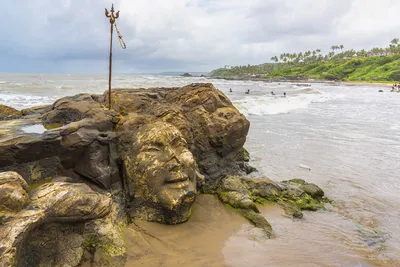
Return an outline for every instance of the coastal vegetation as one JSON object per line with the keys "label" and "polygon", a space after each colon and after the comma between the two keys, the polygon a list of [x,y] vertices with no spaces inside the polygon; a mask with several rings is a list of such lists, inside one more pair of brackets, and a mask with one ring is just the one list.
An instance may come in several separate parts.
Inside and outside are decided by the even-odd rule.
{"label": "coastal vegetation", "polygon": [[278,78],[296,79],[307,78],[323,80],[364,81],[381,81],[383,82],[400,80],[400,39],[394,38],[387,47],[381,48],[375,47],[369,50],[362,49],[362,50],[347,49],[342,45],[332,45],[328,53],[323,54],[321,49],[310,50],[297,53],[284,53],[278,56],[271,57],[272,63],[266,63],[258,65],[236,66],[229,66],[227,65],[223,68],[213,70],[210,75],[214,78],[225,78],[250,79],[255,78],[274,79]]}

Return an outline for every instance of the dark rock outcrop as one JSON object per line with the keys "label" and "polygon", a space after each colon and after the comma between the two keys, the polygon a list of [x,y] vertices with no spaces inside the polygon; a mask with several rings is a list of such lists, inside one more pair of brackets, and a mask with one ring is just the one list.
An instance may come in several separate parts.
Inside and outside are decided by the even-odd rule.
{"label": "dark rock outcrop", "polygon": [[113,130],[119,119],[119,115],[104,108],[89,95],[84,94],[78,96],[62,98],[55,103],[47,113],[42,114],[49,107],[39,108],[40,112],[28,112],[30,119],[32,114],[43,120],[43,125],[50,129],[40,134],[29,134],[22,132],[9,133],[7,139],[0,143],[0,171],[15,170],[26,178],[28,183],[32,183],[60,175],[79,175],[94,182],[103,188],[110,189],[114,183],[119,182],[118,166],[116,165],[117,153],[116,149],[117,145],[116,136]]}
{"label": "dark rock outcrop", "polygon": [[315,184],[308,183],[301,179],[294,179],[278,183],[266,178],[248,178],[233,176],[227,178],[220,184],[216,193],[222,201],[235,209],[257,227],[261,228],[266,232],[268,236],[272,236],[272,228],[266,219],[259,214],[256,203],[261,204],[269,202],[274,202],[281,206],[287,214],[296,218],[303,218],[302,210],[314,210],[324,209],[324,203],[329,201],[324,196],[324,192]]}
{"label": "dark rock outcrop", "polygon": [[22,116],[21,112],[13,108],[3,105],[0,104],[0,120],[3,120],[16,119]]}
{"label": "dark rock outcrop", "polygon": [[42,106],[37,106],[30,108],[22,109],[21,112],[22,116],[28,117],[29,116],[33,117],[35,116],[42,115],[52,110],[52,105],[40,105]]}

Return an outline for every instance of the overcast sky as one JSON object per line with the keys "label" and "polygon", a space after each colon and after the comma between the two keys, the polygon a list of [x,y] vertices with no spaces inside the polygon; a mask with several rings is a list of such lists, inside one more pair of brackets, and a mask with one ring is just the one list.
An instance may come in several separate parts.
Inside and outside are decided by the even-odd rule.
{"label": "overcast sky", "polygon": [[104,14],[104,7],[110,8],[112,2],[121,12],[117,24],[127,44],[127,50],[122,50],[118,45],[116,35],[114,35],[114,71],[120,73],[136,73],[170,71],[207,71],[226,65],[242,65],[269,62],[271,57],[286,52],[295,52],[318,48],[326,52],[332,44],[343,44],[346,48],[367,49],[377,46],[385,46],[395,37],[400,37],[400,0],[197,0],[19,0],[9,0],[1,3],[2,15],[0,19],[0,72],[99,73],[106,73],[108,69],[109,23]]}

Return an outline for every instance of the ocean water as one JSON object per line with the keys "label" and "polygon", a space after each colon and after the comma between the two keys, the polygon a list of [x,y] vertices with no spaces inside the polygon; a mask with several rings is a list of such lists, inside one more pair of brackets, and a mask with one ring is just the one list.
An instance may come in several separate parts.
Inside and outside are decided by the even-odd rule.
{"label": "ocean water", "polygon": [[[299,178],[318,184],[335,203],[327,211],[306,212],[304,220],[295,220],[285,217],[278,208],[266,208],[263,213],[273,226],[275,238],[268,240],[257,230],[245,224],[225,241],[222,252],[227,266],[400,266],[400,93],[390,93],[390,86],[356,86],[312,84],[309,88],[288,83],[271,83],[244,81],[211,80],[204,78],[188,78],[169,76],[143,76],[122,75],[113,77],[113,88],[137,88],[182,86],[194,82],[211,82],[228,96],[234,104],[252,122],[245,146],[252,156],[251,162],[262,174],[276,180]],[[49,104],[60,97],[84,92],[101,93],[107,89],[107,75],[54,75],[0,74],[0,103],[19,109],[44,104]],[[282,97],[285,91],[288,97]],[[249,89],[251,94],[244,94]]]}

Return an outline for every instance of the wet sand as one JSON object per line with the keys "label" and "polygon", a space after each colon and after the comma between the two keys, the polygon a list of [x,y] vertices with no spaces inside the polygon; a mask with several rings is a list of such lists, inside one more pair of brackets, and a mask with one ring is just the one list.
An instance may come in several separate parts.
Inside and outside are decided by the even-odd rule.
{"label": "wet sand", "polygon": [[375,233],[363,232],[369,228],[356,227],[352,221],[344,217],[335,209],[328,211],[305,212],[305,217],[300,220],[288,217],[278,205],[272,205],[259,206],[260,212],[266,217],[273,227],[273,238],[268,239],[262,230],[252,226],[246,220],[224,205],[215,196],[207,195],[199,195],[196,201],[191,219],[185,223],[173,226],[146,222],[136,221],[124,231],[127,242],[127,253],[128,257],[126,266],[131,267],[136,266],[187,267],[219,267],[224,266],[239,267],[321,266],[400,266],[395,261],[381,259],[376,252],[384,247],[385,240]]}
{"label": "wet sand", "polygon": [[202,266],[215,267],[226,266],[223,250],[225,242],[240,229],[245,224],[249,224],[246,220],[222,204],[215,196],[209,195],[199,195],[196,200],[191,218],[188,222],[178,225],[173,226],[139,221],[136,221],[124,231],[127,242],[127,251],[128,257],[126,266],[160,266],[164,267],[181,266]]}

